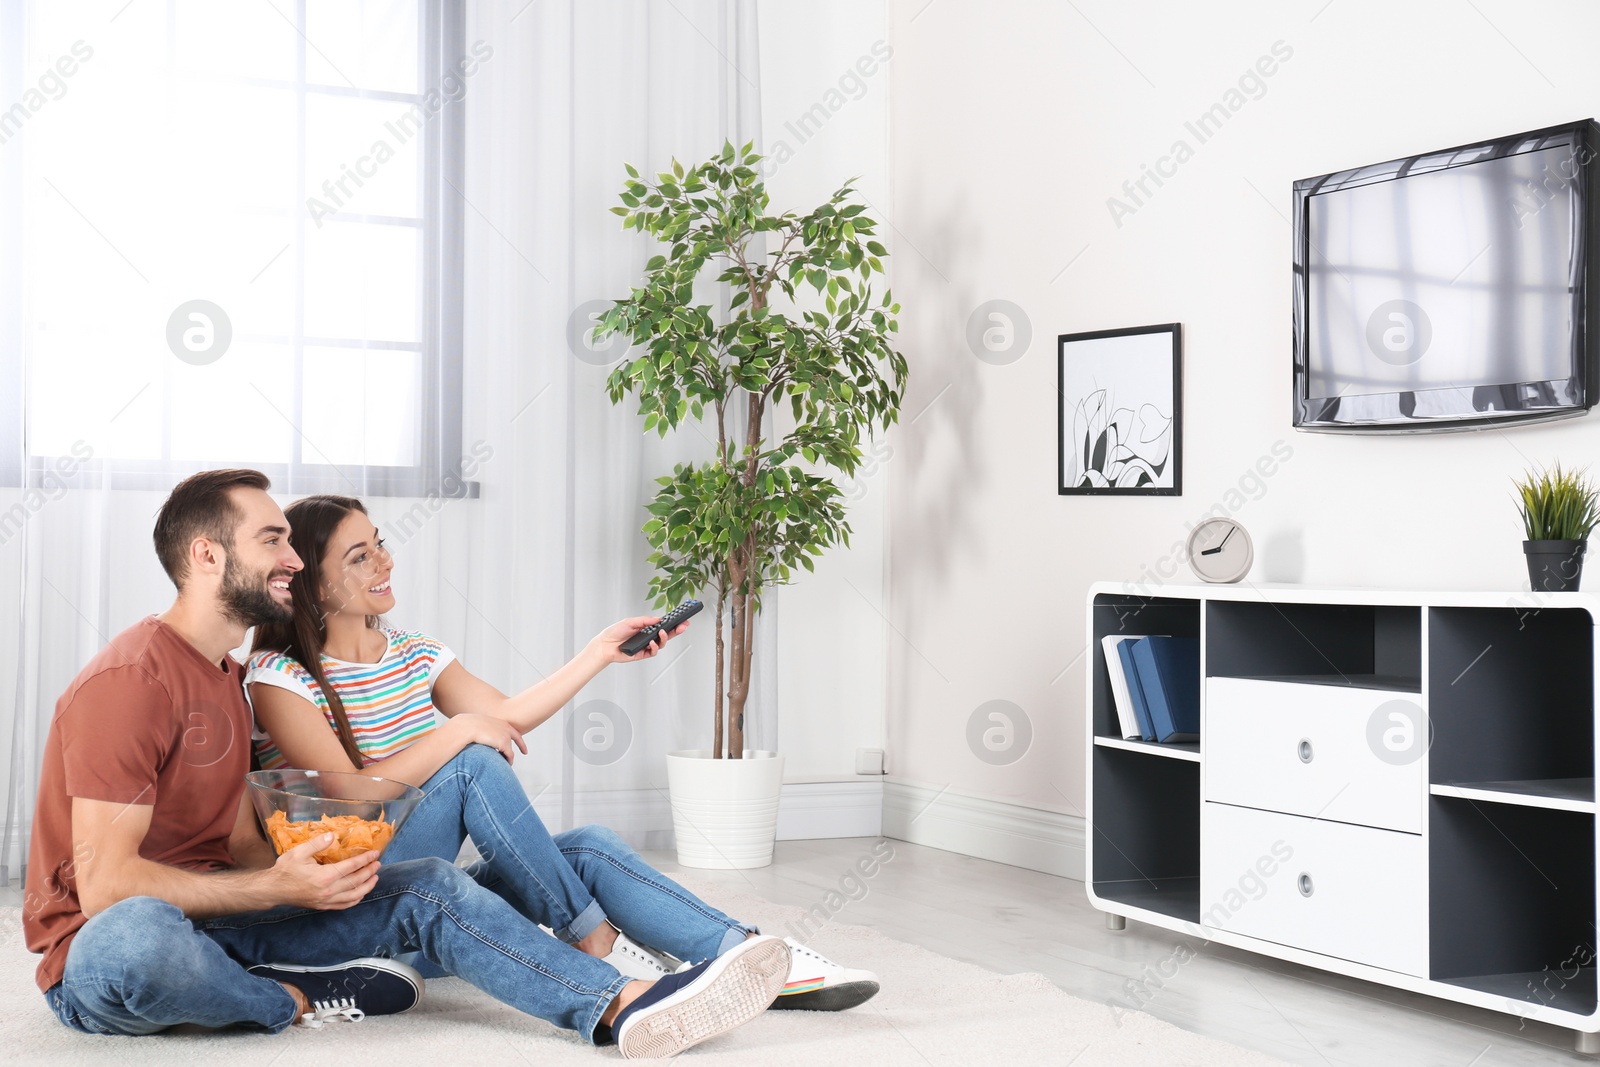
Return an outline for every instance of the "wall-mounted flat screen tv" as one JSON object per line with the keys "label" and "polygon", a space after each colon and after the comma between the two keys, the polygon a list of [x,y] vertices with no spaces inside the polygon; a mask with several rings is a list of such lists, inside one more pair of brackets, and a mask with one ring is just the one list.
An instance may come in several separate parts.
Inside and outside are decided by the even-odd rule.
{"label": "wall-mounted flat screen tv", "polygon": [[1595,403],[1595,329],[1586,316],[1600,305],[1591,258],[1596,247],[1595,156],[1600,149],[1600,125],[1584,121],[1301,180],[1294,183],[1294,427],[1307,431],[1409,433],[1482,428],[1582,415]]}

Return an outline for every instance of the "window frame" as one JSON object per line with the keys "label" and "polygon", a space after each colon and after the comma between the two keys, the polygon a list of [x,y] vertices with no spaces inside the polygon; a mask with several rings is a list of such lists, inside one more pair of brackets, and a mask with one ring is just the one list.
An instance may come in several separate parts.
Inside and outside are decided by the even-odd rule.
{"label": "window frame", "polygon": [[[449,99],[422,126],[420,219],[340,212],[341,223],[404,226],[421,230],[421,320],[419,342],[369,341],[310,336],[304,330],[305,272],[303,254],[308,213],[306,97],[313,94],[419,104],[466,55],[465,0],[419,0],[418,92],[406,93],[307,83],[305,5],[297,4],[297,78],[292,82],[239,78],[244,83],[291,89],[297,96],[296,240],[287,254],[296,257],[294,335],[280,339],[293,362],[295,411],[284,415],[295,428],[289,462],[267,463],[238,457],[271,478],[276,490],[289,494],[323,492],[392,497],[478,497],[479,484],[463,476],[464,244],[465,95]],[[304,435],[298,430],[304,403],[304,352],[307,347],[347,348],[357,351],[401,350],[420,354],[418,411],[420,439],[416,464],[407,466],[338,464],[306,460]],[[30,454],[27,449],[26,324],[21,299],[0,302],[0,487],[40,488],[48,478],[74,477],[77,484],[129,490],[164,490],[195,469],[195,461],[65,457]],[[0,150],[0,200],[15,207],[0,213],[0,286],[20,295],[27,268],[21,237],[24,211],[26,129]],[[0,102],[20,99],[25,81],[26,32],[0,32]],[[0,27],[26,29],[28,0],[0,0]]]}

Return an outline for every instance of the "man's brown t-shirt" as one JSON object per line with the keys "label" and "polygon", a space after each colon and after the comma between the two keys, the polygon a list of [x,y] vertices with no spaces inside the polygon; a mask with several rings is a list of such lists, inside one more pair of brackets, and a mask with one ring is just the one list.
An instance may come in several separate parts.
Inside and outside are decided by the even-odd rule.
{"label": "man's brown t-shirt", "polygon": [[44,954],[36,975],[42,991],[61,981],[71,939],[85,922],[77,894],[76,866],[93,858],[74,854],[71,813],[72,798],[153,807],[151,824],[138,852],[148,860],[199,871],[233,866],[229,842],[249,766],[250,714],[242,690],[243,666],[227,656],[225,666],[210,662],[177,632],[152,615],[117,635],[77,676],[59,700],[45,746],[24,896],[23,919],[28,949]]}

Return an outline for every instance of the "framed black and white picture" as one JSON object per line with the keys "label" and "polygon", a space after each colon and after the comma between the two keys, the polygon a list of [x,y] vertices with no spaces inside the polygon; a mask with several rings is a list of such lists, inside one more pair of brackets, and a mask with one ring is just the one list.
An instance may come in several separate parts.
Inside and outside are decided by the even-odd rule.
{"label": "framed black and white picture", "polygon": [[1181,324],[1169,324],[1061,335],[1058,340],[1059,394],[1059,495],[1096,494],[1181,495]]}

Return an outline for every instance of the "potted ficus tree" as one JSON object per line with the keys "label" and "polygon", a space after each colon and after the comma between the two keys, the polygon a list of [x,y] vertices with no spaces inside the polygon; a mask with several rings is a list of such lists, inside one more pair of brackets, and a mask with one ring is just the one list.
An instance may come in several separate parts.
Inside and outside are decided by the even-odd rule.
{"label": "potted ficus tree", "polygon": [[1585,473],[1564,470],[1558,462],[1551,469],[1527,472],[1521,481],[1515,483],[1527,538],[1524,543],[1532,591],[1536,592],[1579,590],[1587,539],[1600,516],[1600,495]]}
{"label": "potted ficus tree", "polygon": [[[850,476],[857,470],[864,438],[896,422],[908,365],[892,344],[899,309],[887,290],[877,298],[871,284],[887,253],[848,183],[808,214],[772,214],[752,144],[722,152],[688,169],[677,161],[652,182],[629,165],[618,208],[624,226],[653,236],[665,247],[646,264],[643,282],[601,316],[595,335],[625,334],[640,351],[613,370],[607,386],[613,404],[636,392],[645,431],[664,435],[688,419],[715,424],[712,458],[663,476],[642,529],[653,551],[649,597],[660,608],[702,598],[716,630],[711,748],[668,754],[669,784],[680,863],[702,867],[751,867],[770,863],[782,769],[780,755],[745,750],[744,729],[754,653],[753,629],[766,587],[786,582],[827,548],[850,538],[842,493],[826,469]],[[725,284],[730,297],[716,304],[702,298],[709,280]]]}

